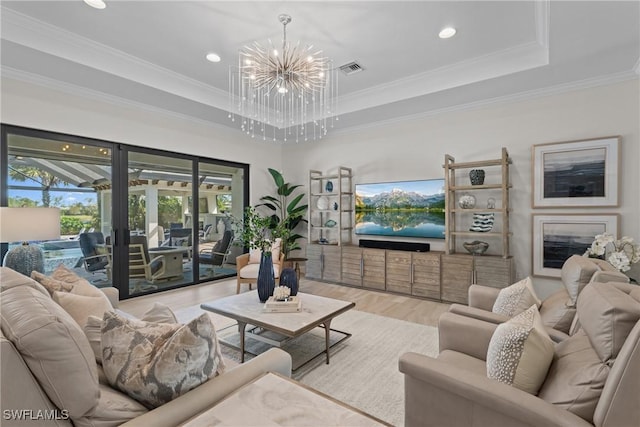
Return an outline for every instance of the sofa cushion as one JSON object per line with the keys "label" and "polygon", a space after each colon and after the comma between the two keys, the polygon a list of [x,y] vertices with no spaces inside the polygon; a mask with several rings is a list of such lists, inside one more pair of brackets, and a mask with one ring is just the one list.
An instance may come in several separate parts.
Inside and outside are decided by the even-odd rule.
{"label": "sofa cushion", "polygon": [[137,400],[148,408],[157,407],[191,390],[224,370],[224,363],[220,354],[214,327],[208,315],[204,314],[185,325],[147,322],[127,319],[114,312],[106,312],[102,324],[102,341],[103,369],[110,384]]}
{"label": "sofa cushion", "polygon": [[531,278],[528,277],[514,284],[500,290],[493,307],[492,311],[494,313],[509,317],[512,317],[523,312],[534,304],[539,307],[541,302],[535,293],[532,283]]}
{"label": "sofa cushion", "polygon": [[570,328],[576,313],[576,308],[570,306],[568,293],[565,289],[561,289],[548,297],[543,301],[540,310],[540,315],[544,325],[563,332],[569,334]]}
{"label": "sofa cushion", "polygon": [[515,387],[532,394],[536,394],[543,382],[553,359],[554,345],[545,330],[535,304],[528,309],[504,323],[498,325],[490,341],[486,360],[487,376],[496,380]]}
{"label": "sofa cushion", "polygon": [[[88,316],[86,324],[82,327],[96,358],[96,362],[101,365],[102,364],[101,331],[104,311],[99,317],[92,315]],[[165,323],[178,323],[175,315],[169,307],[161,303],[156,302],[150,309],[145,312],[140,320],[148,322]],[[132,316],[119,312],[122,317],[133,319]]]}
{"label": "sofa cushion", "polygon": [[47,295],[47,291],[43,286],[32,279],[8,267],[0,267],[0,292],[3,292],[8,289],[19,286],[28,286],[33,288]]}
{"label": "sofa cushion", "polygon": [[556,345],[554,359],[546,379],[539,392],[538,396],[542,399],[569,411],[592,423],[594,412],[609,372],[609,366],[601,361],[583,330],[580,330],[574,335]]}
{"label": "sofa cushion", "polygon": [[578,314],[581,326],[585,332],[601,361],[605,362],[611,359],[615,359],[631,330],[640,318],[640,302],[636,301],[633,297],[619,289],[614,284],[604,283],[592,283],[585,287],[578,299]]}
{"label": "sofa cushion", "polygon": [[580,255],[573,255],[564,262],[561,271],[561,280],[567,291],[571,302],[569,305],[573,306],[577,303],[578,296],[582,290],[589,282],[595,272],[601,269],[598,264],[591,259]]}
{"label": "sofa cushion", "polygon": [[109,385],[100,384],[100,398],[97,406],[90,416],[74,419],[74,427],[116,427],[148,412],[148,409],[143,405],[125,394],[113,389]]}
{"label": "sofa cushion", "polygon": [[20,286],[2,292],[1,307],[2,328],[6,336],[15,346],[49,398],[59,408],[66,409],[73,420],[89,413],[97,406],[99,397],[97,368],[92,350],[82,330],[67,312],[48,296],[37,290],[26,286]]}
{"label": "sofa cushion", "polygon": [[53,293],[53,300],[59,304],[76,321],[81,328],[83,328],[87,322],[87,318],[90,316],[95,316],[102,318],[105,312],[113,309],[108,299],[103,298],[78,295],[66,292],[56,292]]}
{"label": "sofa cushion", "polygon": [[101,297],[106,298],[103,292],[102,292],[82,277],[78,275],[72,270],[61,264],[52,272],[50,277],[73,285],[72,293],[79,295]]}

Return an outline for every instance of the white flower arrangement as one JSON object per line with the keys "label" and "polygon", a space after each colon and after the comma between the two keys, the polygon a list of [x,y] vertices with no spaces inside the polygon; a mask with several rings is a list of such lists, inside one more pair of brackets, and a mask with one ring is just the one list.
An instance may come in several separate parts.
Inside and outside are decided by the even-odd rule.
{"label": "white flower arrangement", "polygon": [[288,287],[284,286],[279,286],[274,289],[274,290],[273,294],[274,300],[279,301],[287,300],[289,298],[291,291],[292,290]]}
{"label": "white flower arrangement", "polygon": [[612,234],[608,233],[604,233],[596,236],[590,248],[585,252],[584,256],[595,257],[601,257],[609,262],[613,266],[621,272],[625,272],[629,270],[631,265],[640,261],[640,245],[635,244],[632,238],[625,236],[616,241]]}

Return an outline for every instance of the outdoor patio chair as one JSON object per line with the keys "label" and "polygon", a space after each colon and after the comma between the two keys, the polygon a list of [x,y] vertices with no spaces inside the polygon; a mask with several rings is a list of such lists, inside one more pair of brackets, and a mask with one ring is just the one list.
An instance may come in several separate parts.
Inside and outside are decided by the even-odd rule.
{"label": "outdoor patio chair", "polygon": [[143,278],[147,281],[152,283],[164,274],[165,270],[164,259],[163,255],[159,255],[151,259],[149,253],[147,240],[146,236],[131,236],[129,247],[129,277],[134,278],[138,277]]}
{"label": "outdoor patio chair", "polygon": [[226,258],[228,257],[230,245],[233,239],[234,233],[230,230],[225,231],[221,240],[218,240],[211,250],[205,249],[201,250],[199,255],[200,263],[203,264],[211,264],[213,267],[217,266],[221,266],[226,262]]}
{"label": "outdoor patio chair", "polygon": [[88,232],[79,234],[79,243],[83,256],[83,264],[86,271],[91,273],[102,272],[103,270],[107,270],[110,263],[110,256],[106,247],[103,233],[99,232]]}

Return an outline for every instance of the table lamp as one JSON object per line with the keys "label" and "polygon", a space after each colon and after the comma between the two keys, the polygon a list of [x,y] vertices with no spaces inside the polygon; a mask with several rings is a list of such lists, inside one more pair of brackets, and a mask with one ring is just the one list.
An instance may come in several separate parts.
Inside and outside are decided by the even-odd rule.
{"label": "table lamp", "polygon": [[20,241],[24,243],[9,250],[2,264],[29,277],[34,270],[44,274],[44,253],[38,245],[29,245],[28,241],[60,239],[60,210],[56,208],[22,208],[0,207],[0,242],[7,243]]}

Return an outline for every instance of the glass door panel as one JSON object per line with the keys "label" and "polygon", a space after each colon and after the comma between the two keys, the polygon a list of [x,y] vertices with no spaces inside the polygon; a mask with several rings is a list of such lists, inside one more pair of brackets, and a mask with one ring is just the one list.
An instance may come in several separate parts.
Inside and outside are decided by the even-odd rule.
{"label": "glass door panel", "polygon": [[199,242],[200,248],[198,260],[200,281],[206,281],[236,275],[235,256],[242,252],[242,246],[235,244],[231,222],[229,215],[241,218],[244,204],[244,169],[239,167],[200,162],[199,167],[198,206],[198,220],[201,226]]}
{"label": "glass door panel", "polygon": [[193,275],[193,251],[197,249],[197,205],[194,218],[193,193],[193,161],[186,158],[140,152],[128,149],[127,189],[127,202],[128,252],[128,295],[132,296],[191,283],[199,279]]}
{"label": "glass door panel", "polygon": [[[111,286],[112,280],[113,263],[108,251],[105,237],[110,235],[112,227],[111,196],[112,162],[110,146],[87,140],[76,142],[79,138],[62,138],[52,139],[39,136],[39,132],[33,131],[22,134],[7,133],[8,166],[7,183],[8,207],[56,207],[60,209],[60,235],[59,239],[30,242],[43,249],[45,274],[49,275],[61,264],[72,270],[98,287]],[[20,242],[9,242],[10,249]]]}

